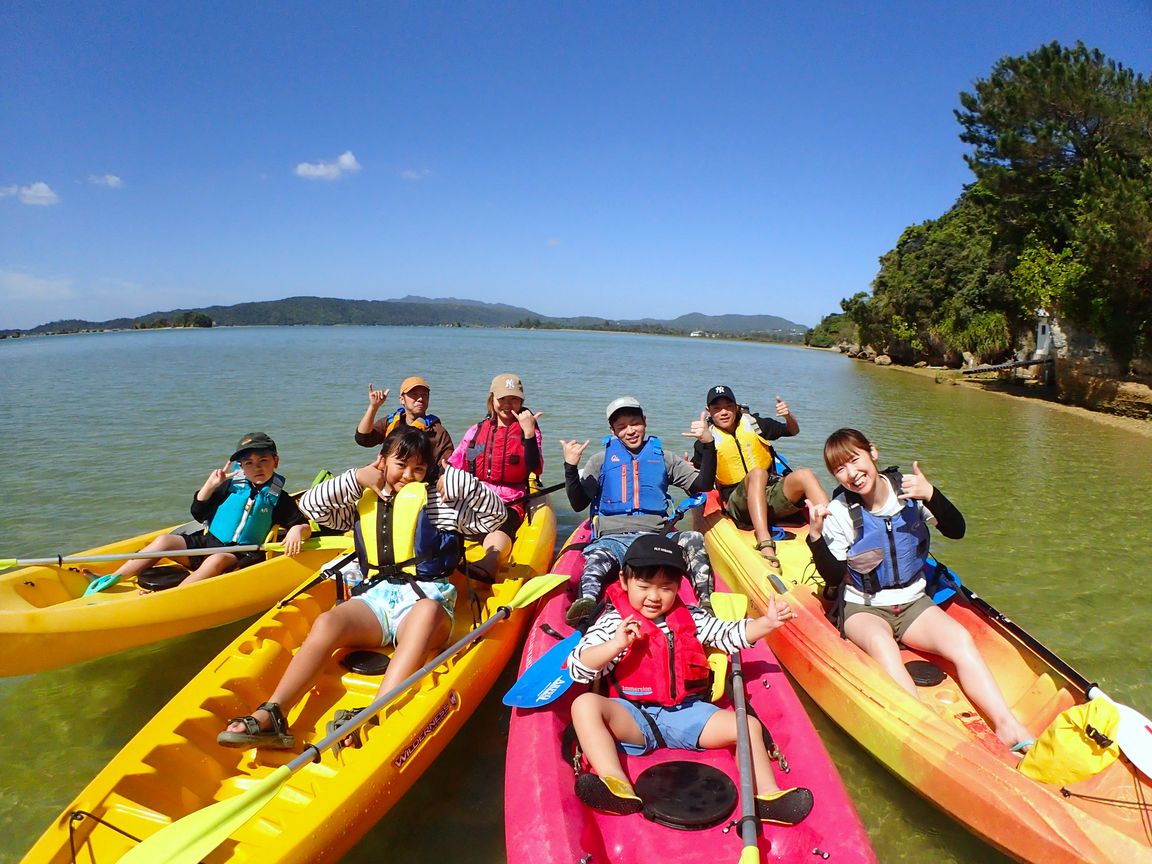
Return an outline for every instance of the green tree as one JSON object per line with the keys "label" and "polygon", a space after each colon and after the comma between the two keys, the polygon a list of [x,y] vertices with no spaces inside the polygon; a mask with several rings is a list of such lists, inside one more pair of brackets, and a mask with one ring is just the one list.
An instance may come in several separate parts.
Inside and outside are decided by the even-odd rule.
{"label": "green tree", "polygon": [[1007,57],[998,62],[987,79],[976,82],[973,92],[961,94],[961,139],[974,146],[966,160],[988,195],[982,200],[994,227],[993,257],[998,271],[1008,275],[1022,302],[1048,295],[1060,314],[1098,335],[1123,365],[1149,345],[1152,325],[1152,230],[1152,88],[1143,76],[1079,43],[1070,49],[1054,42],[1022,57]]}

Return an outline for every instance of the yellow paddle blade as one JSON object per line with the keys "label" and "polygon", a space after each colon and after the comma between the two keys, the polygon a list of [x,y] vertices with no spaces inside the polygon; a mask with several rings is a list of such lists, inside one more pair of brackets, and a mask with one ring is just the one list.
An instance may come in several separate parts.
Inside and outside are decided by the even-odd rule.
{"label": "yellow paddle blade", "polygon": [[715,592],[710,596],[714,612],[717,618],[726,621],[739,621],[746,617],[748,606],[748,599],[746,595],[737,593],[725,593]]}
{"label": "yellow paddle blade", "polygon": [[251,818],[278,792],[292,772],[288,765],[282,765],[243,793],[192,813],[150,836],[120,859],[121,864],[197,864],[208,854]]}
{"label": "yellow paddle blade", "polygon": [[510,604],[512,608],[521,608],[528,605],[552,592],[556,588],[569,581],[571,577],[566,574],[548,573],[534,577],[523,584],[514,597]]}
{"label": "yellow paddle blade", "polygon": [[760,864],[761,861],[758,846],[745,846],[741,853],[739,860],[739,864]]}

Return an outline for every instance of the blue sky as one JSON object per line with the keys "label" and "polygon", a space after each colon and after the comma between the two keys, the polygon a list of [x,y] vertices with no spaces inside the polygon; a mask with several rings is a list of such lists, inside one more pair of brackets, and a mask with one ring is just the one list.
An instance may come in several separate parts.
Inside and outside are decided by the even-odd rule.
{"label": "blue sky", "polygon": [[871,283],[878,261],[906,226],[944,213],[969,179],[953,112],[963,91],[1004,55],[1025,53],[1048,41],[1083,41],[1138,71],[1151,72],[1152,6],[1145,2],[764,2],[282,3],[30,2],[0,3],[0,329],[75,317],[97,320],[158,310],[307,295],[384,299],[413,294],[505,302],[548,314],[673,317],[688,312],[775,314],[810,326]]}

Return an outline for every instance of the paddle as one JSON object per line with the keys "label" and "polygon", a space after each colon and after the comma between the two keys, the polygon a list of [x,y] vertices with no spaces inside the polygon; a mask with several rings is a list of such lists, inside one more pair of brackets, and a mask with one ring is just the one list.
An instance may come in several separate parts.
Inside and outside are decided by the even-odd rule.
{"label": "paddle", "polygon": [[[63,566],[67,564],[131,560],[144,558],[159,559],[174,556],[179,557],[202,556],[214,554],[221,551],[238,552],[267,551],[283,551],[283,542],[271,542],[263,544],[197,549],[144,551],[128,553],[114,553],[87,555],[59,555],[41,558],[19,559],[0,559],[0,570],[35,565]],[[330,549],[344,549],[349,547],[352,541],[350,537],[338,536],[322,536],[303,541],[301,545],[301,550]]]}
{"label": "paddle", "polygon": [[308,745],[301,754],[272,772],[238,795],[198,810],[169,825],[147,838],[120,859],[121,864],[196,864],[252,817],[276,794],[292,773],[309,763],[318,760],[321,753],[359,728],[391,702],[467,645],[477,640],[488,630],[511,615],[512,611],[529,605],[568,580],[563,574],[543,574],[525,582],[509,604],[501,607],[487,620],[417,670],[317,743]]}
{"label": "paddle", "polygon": [[[755,793],[747,706],[741,656],[738,650],[730,655],[732,698],[736,716],[737,734],[737,757],[740,785],[741,817],[739,821],[740,833],[744,846],[738,864],[757,864],[760,860],[757,837],[759,825],[755,810]],[[724,621],[740,621],[747,615],[748,599],[744,594],[718,593],[712,595],[713,610],[717,617]]]}
{"label": "paddle", "polygon": [[[283,551],[285,545],[281,542],[264,543],[199,549],[141,551],[132,553],[62,556],[51,558],[18,560],[12,559],[0,559],[0,569],[13,566],[48,565],[63,566],[64,564],[186,557],[206,556],[223,552]],[[352,539],[342,536],[323,536],[301,542],[301,551],[336,549],[347,549]],[[84,597],[104,590],[120,581],[121,575],[114,573],[97,577],[91,581],[84,592]]]}
{"label": "paddle", "polygon": [[504,705],[521,708],[538,708],[553,702],[563,694],[573,683],[567,667],[567,659],[584,634],[577,630],[556,644],[529,667],[506,693],[502,700]]}
{"label": "paddle", "polygon": [[1120,724],[1116,740],[1121,750],[1134,766],[1147,777],[1152,778],[1152,721],[1131,707],[1117,702],[1033,636],[962,583],[946,565],[940,564],[943,569],[941,576],[952,584],[973,607],[1008,631],[1055,668],[1065,677],[1084,691],[1089,699],[1104,698],[1117,707],[1120,717]]}
{"label": "paddle", "polygon": [[565,488],[566,483],[559,483],[548,487],[542,488],[520,496],[509,501],[504,502],[506,505],[534,499]]}

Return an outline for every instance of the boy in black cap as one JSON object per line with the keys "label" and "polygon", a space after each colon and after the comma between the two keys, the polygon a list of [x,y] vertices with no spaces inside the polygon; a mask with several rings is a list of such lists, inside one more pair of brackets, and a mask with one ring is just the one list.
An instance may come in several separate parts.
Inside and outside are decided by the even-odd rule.
{"label": "boy in black cap", "polygon": [[[578,644],[567,661],[572,679],[579,683],[601,678],[607,683],[609,696],[588,692],[577,697],[572,706],[572,721],[582,749],[594,773],[579,774],[574,788],[579,799],[596,810],[623,815],[640,811],[643,805],[627,778],[617,749],[638,756],[661,747],[701,750],[736,746],[737,726],[734,712],[708,702],[711,688],[710,671],[703,646],[712,646],[729,653],[745,649],[795,616],[787,604],[771,595],[765,616],[726,623],[695,606],[688,606],[677,596],[686,565],[680,546],[665,536],[650,533],[637,538],[627,550],[619,581],[608,588],[609,607]],[[814,802],[810,790],[800,787],[781,791],[776,784],[758,720],[748,717],[758,818],[767,822],[793,825],[807,816]]]}
{"label": "boy in black cap", "polygon": [[[814,504],[827,504],[829,499],[811,469],[798,469],[783,475],[776,472],[774,452],[770,442],[779,438],[798,434],[799,426],[784,400],[776,396],[776,420],[748,412],[737,403],[730,387],[717,385],[707,390],[706,403],[716,450],[716,485],[728,514],[740,529],[753,529],[757,549],[773,569],[779,570],[779,562],[770,528],[772,521],[799,511],[806,499]],[[705,454],[696,447],[692,462],[699,465]]]}
{"label": "boy in black cap", "polygon": [[[195,495],[190,509],[192,517],[208,526],[203,532],[194,534],[168,534],[157,537],[141,551],[170,551],[174,553],[187,549],[221,548],[222,552],[195,558],[199,563],[193,570],[190,557],[169,556],[192,572],[179,584],[186,585],[264,560],[263,552],[231,553],[223,550],[229,546],[261,544],[275,524],[288,529],[283,542],[285,553],[292,557],[299,552],[301,542],[311,535],[311,525],[290,495],[283,493],[284,477],[276,473],[279,461],[275,442],[264,432],[253,432],[244,435],[223,467],[213,470]],[[135,578],[155,564],[155,558],[126,561],[103,588],[125,578]]]}

